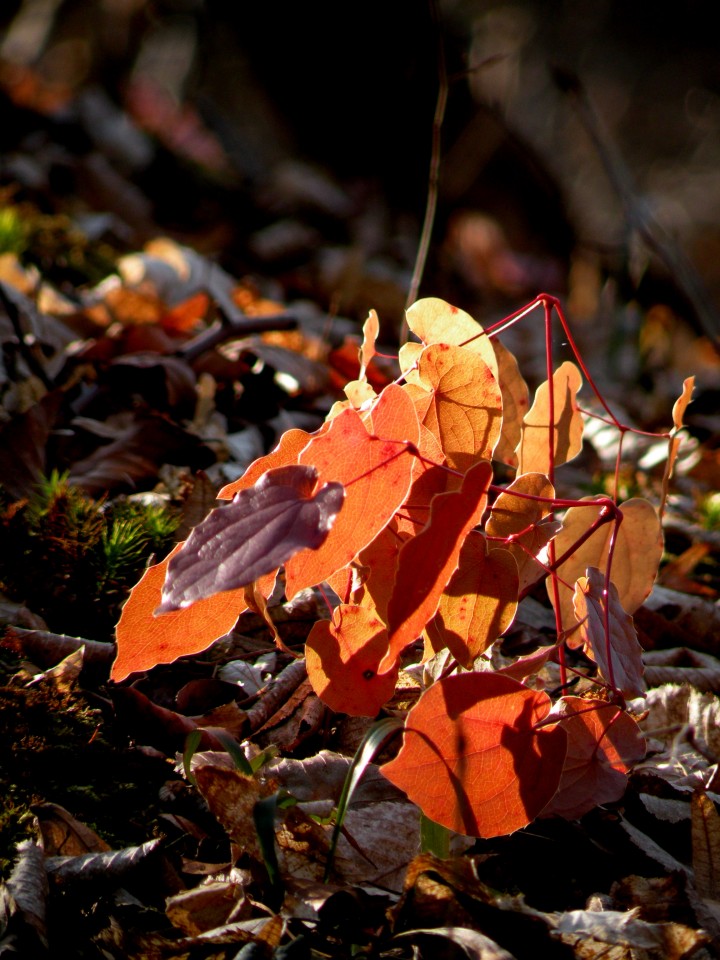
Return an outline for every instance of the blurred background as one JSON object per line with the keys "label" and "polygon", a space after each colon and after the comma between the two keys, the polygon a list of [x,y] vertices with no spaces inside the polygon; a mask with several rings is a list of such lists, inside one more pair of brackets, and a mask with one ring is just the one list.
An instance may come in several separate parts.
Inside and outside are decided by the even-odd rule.
{"label": "blurred background", "polygon": [[[720,325],[720,67],[708,3],[545,2],[369,0],[361,4],[267,2],[244,4],[205,0],[4,0],[0,14],[0,198],[5,205],[29,199],[47,213],[64,210],[85,233],[131,249],[162,233],[190,244],[238,276],[252,276],[265,292],[286,302],[307,297],[327,311],[362,321],[371,306],[379,311],[386,341],[398,336],[416,255],[427,197],[438,93],[447,96],[442,122],[438,203],[431,248],[420,294],[443,296],[487,324],[546,290],[563,298],[582,345],[604,360],[610,379],[641,379],[672,394],[690,372],[715,396]],[[509,337],[522,362],[544,362],[531,328]]]}

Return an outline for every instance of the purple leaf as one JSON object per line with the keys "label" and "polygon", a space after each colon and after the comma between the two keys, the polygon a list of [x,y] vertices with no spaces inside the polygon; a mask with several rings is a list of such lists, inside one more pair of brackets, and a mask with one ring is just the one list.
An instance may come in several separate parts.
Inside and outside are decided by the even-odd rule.
{"label": "purple leaf", "polygon": [[301,550],[319,548],[325,540],[343,504],[344,489],[341,483],[328,483],[312,496],[318,473],[313,466],[290,465],[269,470],[251,487],[240,491],[229,505],[215,509],[192,532],[185,545],[170,562],[162,594],[162,602],[156,613],[164,613],[183,608],[215,593],[239,588],[276,569]]}

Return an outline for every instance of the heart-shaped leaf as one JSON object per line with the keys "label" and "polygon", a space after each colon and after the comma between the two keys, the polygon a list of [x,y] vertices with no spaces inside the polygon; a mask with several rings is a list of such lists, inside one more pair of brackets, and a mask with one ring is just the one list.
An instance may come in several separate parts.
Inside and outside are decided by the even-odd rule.
{"label": "heart-shaped leaf", "polygon": [[540,725],[551,709],[551,700],[545,693],[533,691],[512,679],[488,673],[471,673],[441,679],[428,689],[408,714],[401,750],[396,758],[380,768],[383,774],[410,797],[430,819],[460,833],[472,836],[490,837],[508,834],[528,824],[552,798],[559,784],[567,747],[567,735],[559,725]]}

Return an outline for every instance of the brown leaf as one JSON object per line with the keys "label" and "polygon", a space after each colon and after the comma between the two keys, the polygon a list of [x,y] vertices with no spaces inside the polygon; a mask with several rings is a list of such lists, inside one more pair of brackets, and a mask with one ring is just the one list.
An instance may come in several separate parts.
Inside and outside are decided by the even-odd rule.
{"label": "brown leaf", "polygon": [[[631,616],[624,611],[620,603],[615,585],[611,582],[607,591],[604,573],[594,567],[589,567],[586,577],[578,578],[574,598],[575,614],[580,624],[579,632],[585,645],[585,653],[597,662],[599,674],[626,697],[642,696],[646,689],[643,676],[642,650],[638,641]],[[609,636],[606,632],[605,618],[606,608],[609,615],[608,620]]]}
{"label": "brown leaf", "polygon": [[720,816],[715,805],[705,792],[697,789],[693,794],[691,805],[692,829],[692,861],[697,891],[701,896],[714,900],[720,900]]}
{"label": "brown leaf", "polygon": [[92,852],[108,851],[111,847],[91,829],[79,821],[60,805],[48,801],[32,805],[32,811],[38,820],[43,842],[43,848],[46,856],[74,856]]}
{"label": "brown leaf", "polygon": [[59,881],[92,883],[103,882],[110,880],[120,883],[124,878],[146,862],[159,848],[162,842],[159,838],[137,845],[118,850],[89,853],[77,856],[60,856],[46,858],[45,863],[48,874]]}
{"label": "brown leaf", "polygon": [[493,458],[514,467],[519,466],[516,450],[521,438],[523,420],[529,408],[529,392],[528,387],[520,372],[516,358],[499,340],[493,338],[492,343],[498,363],[498,378],[502,394],[503,418],[500,438],[493,452]]}

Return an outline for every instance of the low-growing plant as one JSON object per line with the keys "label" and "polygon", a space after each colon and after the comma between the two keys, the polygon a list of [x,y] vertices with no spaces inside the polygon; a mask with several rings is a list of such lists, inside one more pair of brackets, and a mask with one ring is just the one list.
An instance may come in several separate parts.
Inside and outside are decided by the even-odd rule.
{"label": "low-growing plant", "polygon": [[[646,744],[626,702],[644,694],[643,667],[632,615],[651,591],[662,553],[661,514],[693,385],[689,379],[673,409],[666,469],[658,509],[641,497],[617,503],[623,438],[632,428],[618,420],[593,382],[556,298],[544,295],[487,331],[464,312],[436,299],[420,300],[407,311],[407,323],[418,339],[399,350],[399,378],[377,394],[366,379],[379,324],[373,312],[364,327],[360,375],[314,434],[295,429],[218,495],[233,502],[215,510],[161,563],[149,569],[133,590],[118,624],[114,680],[200,651],[231,629],[239,613],[270,595],[281,567],[288,600],[305,588],[328,582],[341,602],[313,627],[306,641],[307,671],[315,692],[334,711],[374,717],[394,694],[399,669],[409,650],[422,637],[424,662],[441,653],[445,663],[407,714],[399,754],[380,768],[433,821],[467,835],[489,837],[516,831],[542,813],[574,818],[623,794],[629,768],[643,756]],[[583,379],[620,437],[614,494],[567,500],[555,494],[555,471],[581,451],[585,412],[577,402]],[[493,668],[490,649],[512,623],[521,600],[543,579],[555,613],[554,643]],[[515,359],[497,335],[536,309],[544,312],[547,376],[532,401]],[[552,315],[556,313],[576,360],[553,367]],[[533,679],[548,660],[559,664],[559,695],[554,698]],[[566,690],[579,671],[593,684],[593,692],[571,697]],[[495,484],[495,469],[514,480]]]}

